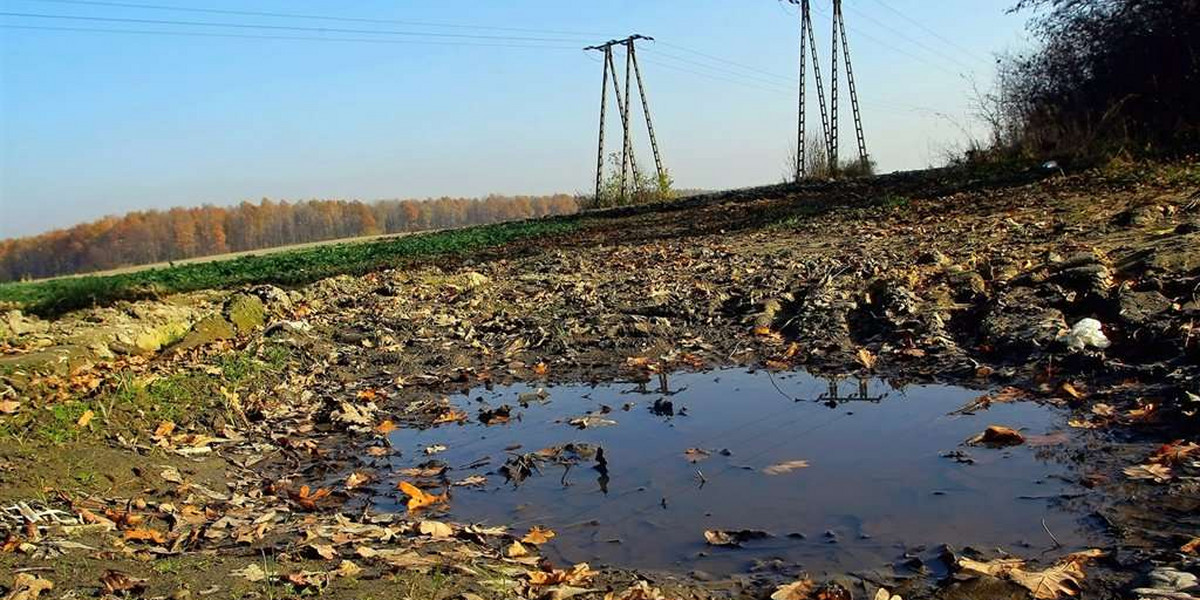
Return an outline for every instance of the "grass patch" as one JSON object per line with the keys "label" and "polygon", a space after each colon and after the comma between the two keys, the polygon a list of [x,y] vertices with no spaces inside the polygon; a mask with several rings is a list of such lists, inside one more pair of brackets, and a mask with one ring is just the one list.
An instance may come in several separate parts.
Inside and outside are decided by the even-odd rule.
{"label": "grass patch", "polygon": [[0,283],[0,302],[14,303],[33,313],[50,317],[73,310],[125,300],[134,300],[163,294],[255,284],[300,285],[340,274],[360,274],[392,266],[411,259],[467,252],[501,245],[519,240],[565,234],[578,229],[580,219],[573,217],[566,217],[487,225],[447,231],[418,234],[383,240],[334,244],[263,255],[249,255],[231,259],[161,268],[116,275],[71,277],[35,282]]}
{"label": "grass patch", "polygon": [[[232,406],[223,390],[236,394],[247,390],[268,388],[276,374],[284,370],[292,354],[286,346],[268,345],[257,351],[245,350],[227,355],[220,360],[215,371],[184,371],[148,381],[124,378],[108,390],[88,400],[53,401],[40,406],[32,406],[0,421],[0,439],[28,440],[55,445],[62,445],[97,434],[130,433],[134,435],[163,421],[184,425],[221,415],[228,421],[238,418],[239,407]],[[77,424],[87,410],[93,410],[94,417],[84,428]]]}

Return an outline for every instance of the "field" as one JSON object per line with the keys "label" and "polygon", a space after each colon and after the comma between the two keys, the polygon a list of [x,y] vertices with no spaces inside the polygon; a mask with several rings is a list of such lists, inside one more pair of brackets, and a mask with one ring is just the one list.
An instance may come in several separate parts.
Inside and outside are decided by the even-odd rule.
{"label": "field", "polygon": [[577,226],[572,218],[487,225],[455,230],[390,237],[368,241],[352,241],[313,245],[295,249],[246,253],[231,259],[216,259],[102,275],[86,275],[38,281],[0,284],[0,303],[14,303],[35,314],[51,316],[89,306],[106,305],[118,300],[131,300],[205,289],[219,289],[251,284],[297,285],[340,274],[359,274],[412,260],[475,251],[531,237],[565,234]]}

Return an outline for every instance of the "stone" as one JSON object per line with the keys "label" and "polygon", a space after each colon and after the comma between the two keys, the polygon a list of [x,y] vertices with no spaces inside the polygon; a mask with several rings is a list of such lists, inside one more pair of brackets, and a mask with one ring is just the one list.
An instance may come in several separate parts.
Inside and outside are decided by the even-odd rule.
{"label": "stone", "polygon": [[1161,206],[1151,204],[1133,207],[1117,215],[1115,220],[1117,224],[1130,227],[1142,227],[1154,224],[1163,217],[1164,212]]}
{"label": "stone", "polygon": [[1056,308],[1048,307],[1032,288],[1021,287],[1001,296],[980,323],[980,330],[984,340],[999,349],[1027,354],[1042,350],[1054,344],[1061,332],[1069,329],[1063,313]]}
{"label": "stone", "polygon": [[238,333],[246,333],[265,324],[266,311],[265,306],[259,297],[246,294],[236,294],[227,301],[223,313],[225,317],[235,328]]}
{"label": "stone", "polygon": [[186,336],[178,343],[171,347],[171,351],[182,351],[206,345],[218,341],[233,339],[236,335],[235,326],[219,315],[212,315],[198,322]]}
{"label": "stone", "polygon": [[35,316],[26,315],[19,310],[11,310],[4,313],[0,320],[0,339],[10,339],[25,335],[46,333],[49,329],[50,323]]}
{"label": "stone", "polygon": [[91,363],[93,359],[92,353],[82,346],[62,345],[17,355],[0,357],[0,372],[16,375],[24,374],[26,375],[37,374],[65,376]]}
{"label": "stone", "polygon": [[1118,314],[1123,323],[1137,327],[1147,326],[1160,314],[1170,310],[1172,306],[1172,301],[1157,291],[1138,292],[1124,289],[1117,293]]}
{"label": "stone", "polygon": [[274,312],[287,311],[291,310],[293,302],[289,294],[280,288],[272,285],[259,285],[248,291],[264,302],[267,308]]}

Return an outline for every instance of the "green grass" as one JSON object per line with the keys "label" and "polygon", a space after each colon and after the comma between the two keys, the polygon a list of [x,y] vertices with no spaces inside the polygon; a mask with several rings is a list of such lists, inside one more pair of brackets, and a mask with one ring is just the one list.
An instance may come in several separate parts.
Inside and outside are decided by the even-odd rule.
{"label": "green grass", "polygon": [[569,233],[579,228],[580,218],[567,217],[488,225],[380,240],[327,245],[262,255],[248,255],[232,259],[152,269],[124,274],[72,277],[36,282],[0,283],[0,302],[13,303],[30,312],[45,316],[54,316],[76,309],[179,292],[223,288],[252,284],[300,285],[335,275],[363,273],[400,264],[407,260],[473,251],[521,240]]}

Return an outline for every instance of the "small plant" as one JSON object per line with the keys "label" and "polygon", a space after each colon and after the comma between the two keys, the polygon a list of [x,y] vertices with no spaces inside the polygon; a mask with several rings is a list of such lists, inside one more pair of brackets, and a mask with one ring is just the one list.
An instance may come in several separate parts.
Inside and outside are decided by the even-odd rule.
{"label": "small plant", "polygon": [[673,189],[673,180],[666,170],[659,176],[652,175],[635,162],[632,170],[626,169],[624,179],[622,174],[620,153],[611,153],[609,157],[609,167],[607,177],[602,180],[599,197],[592,199],[591,207],[600,208],[674,200],[677,195]]}

